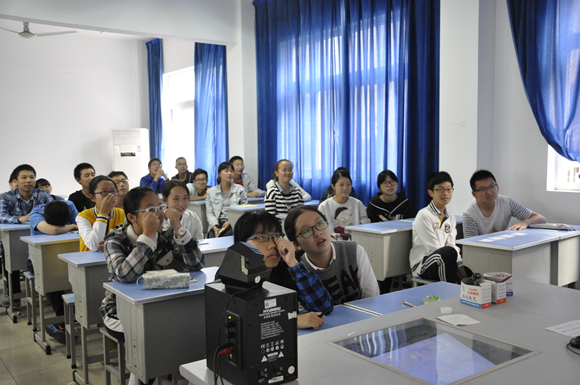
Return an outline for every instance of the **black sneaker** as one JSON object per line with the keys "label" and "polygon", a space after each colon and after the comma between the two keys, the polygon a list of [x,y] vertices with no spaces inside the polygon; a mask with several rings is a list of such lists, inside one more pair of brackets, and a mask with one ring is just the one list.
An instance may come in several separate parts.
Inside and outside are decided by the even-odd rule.
{"label": "black sneaker", "polygon": [[55,324],[46,326],[45,330],[48,335],[52,337],[58,342],[62,344],[66,343],[65,331],[62,325],[53,325]]}

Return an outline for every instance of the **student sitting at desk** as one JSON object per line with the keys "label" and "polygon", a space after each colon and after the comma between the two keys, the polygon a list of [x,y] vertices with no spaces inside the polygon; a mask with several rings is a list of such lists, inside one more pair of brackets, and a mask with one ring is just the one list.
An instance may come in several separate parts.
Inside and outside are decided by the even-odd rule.
{"label": "student sitting at desk", "polygon": [[380,191],[370,200],[367,209],[367,213],[372,223],[378,222],[398,220],[415,217],[416,212],[410,201],[401,192],[397,193],[398,187],[398,178],[391,170],[385,170],[378,174],[377,181],[377,185]]}
{"label": "student sitting at desk", "polygon": [[123,209],[115,207],[117,200],[117,187],[113,180],[107,176],[100,175],[91,180],[89,187],[89,198],[95,203],[95,207],[83,211],[78,215],[77,220],[80,238],[80,251],[103,251],[105,236],[114,228],[125,223],[125,213]]}
{"label": "student sitting at desk", "polygon": [[201,200],[205,200],[207,197],[207,192],[210,187],[208,185],[208,175],[206,170],[199,168],[193,171],[193,183],[187,184],[190,194],[190,200],[194,201]]}
{"label": "student sitting at desk", "polygon": [[162,161],[158,158],[151,158],[148,164],[149,173],[140,179],[140,186],[147,186],[152,188],[156,192],[160,194],[165,183],[169,179],[165,173],[162,168]]}
{"label": "student sitting at desk", "polygon": [[[287,175],[290,175],[289,182],[288,182],[292,188],[298,191],[303,201],[306,202],[312,200],[311,195],[307,192],[299,185],[292,179],[293,175],[293,164],[289,160],[283,159],[277,162],[274,167],[274,178],[267,183],[266,188],[267,191],[277,186],[277,181],[279,184],[280,175],[283,179],[287,179]],[[277,176],[277,172],[279,176]],[[266,195],[268,194],[266,191]]]}
{"label": "student sitting at desk", "polygon": [[126,174],[122,171],[112,171],[108,176],[112,179],[115,184],[117,188],[118,193],[116,202],[115,207],[123,209],[123,201],[125,196],[130,189],[128,178]]}
{"label": "student sitting at desk", "polygon": [[228,162],[222,162],[218,168],[218,176],[217,181],[218,185],[213,187],[208,190],[208,195],[206,201],[206,213],[209,229],[208,238],[214,238],[220,236],[227,236],[232,235],[233,230],[228,220],[228,214],[227,207],[231,205],[241,205],[249,203],[244,189],[242,186],[232,183],[233,175],[233,166]]}
{"label": "student sitting at desk", "polygon": [[[545,223],[546,219],[541,215],[530,210],[514,200],[506,196],[499,195],[499,187],[493,174],[486,170],[478,170],[471,176],[470,183],[473,197],[476,199],[467,206],[463,215],[463,230],[465,238],[507,230],[522,230],[526,228],[531,224]],[[509,227],[509,223],[512,217],[516,218],[521,221]]]}
{"label": "student sitting at desk", "polygon": [[[331,184],[323,194],[319,200],[319,204],[320,204],[328,199],[333,197],[335,195],[335,191]],[[353,186],[349,195],[351,197],[359,199],[358,198],[354,188]],[[338,170],[345,171],[350,174],[347,168],[343,167],[340,167],[335,170],[335,174]]]}
{"label": "student sitting at desk", "polygon": [[193,181],[193,173],[189,172],[186,158],[182,157],[180,157],[176,159],[176,163],[175,168],[177,169],[178,173],[171,178],[171,180],[179,180],[185,183],[185,184],[192,183]]}
{"label": "student sitting at desk", "polygon": [[35,188],[38,189],[46,191],[50,194],[54,201],[55,200],[65,200],[62,197],[55,195],[52,194],[52,187],[50,183],[47,179],[41,178],[36,181],[36,183]]}
{"label": "student sitting at desk", "polygon": [[89,198],[89,186],[90,182],[95,176],[95,170],[93,166],[87,163],[80,163],[75,167],[74,171],[74,175],[75,179],[82,187],[82,189],[71,194],[68,198],[68,200],[74,203],[76,208],[79,213],[85,210],[94,206],[94,202]]}
{"label": "student sitting at desk", "polygon": [[[5,193],[0,196],[0,223],[7,224],[17,224],[29,222],[30,213],[36,206],[47,203],[53,200],[48,192],[34,188],[36,179],[36,171],[32,166],[24,164],[15,168],[12,173],[12,178],[16,180],[16,189]],[[12,274],[12,291],[14,294],[21,293],[20,280],[20,272],[15,270]],[[0,306],[5,307],[10,307],[10,301],[7,292],[4,297],[0,302]],[[14,299],[14,307],[20,307],[20,299]],[[8,277],[8,272],[4,269],[4,277]]]}
{"label": "student sitting at desk", "polygon": [[[191,234],[179,221],[180,213],[175,209],[168,209],[161,203],[157,194],[152,188],[145,186],[132,189],[127,193],[124,203],[127,225],[116,229],[108,234],[105,240],[104,251],[109,273],[109,281],[119,281],[133,284],[146,271],[165,269],[174,269],[180,271],[197,271],[204,267],[204,257]],[[107,329],[114,337],[124,340],[123,327],[117,317],[116,296],[112,293],[106,291],[106,296],[102,302],[100,311]],[[165,218],[169,219],[170,227],[163,226]]]}
{"label": "student sitting at desk", "polygon": [[[179,219],[181,224],[190,232],[194,239],[199,240],[204,238],[203,233],[203,226],[197,214],[188,210],[189,200],[189,192],[185,183],[178,180],[173,179],[166,183],[162,191],[164,205],[171,209],[176,209],[180,215]],[[170,226],[170,222],[169,219],[165,219],[165,225]]]}
{"label": "student sitting at desk", "polygon": [[331,312],[333,308],[332,298],[317,275],[306,268],[303,263],[298,261],[295,256],[296,249],[292,243],[284,239],[280,223],[276,217],[264,211],[251,211],[242,215],[236,224],[234,231],[234,242],[247,242],[259,250],[264,256],[264,260],[268,273],[268,281],[296,291],[303,311],[297,317],[298,328],[303,329],[310,328],[317,329],[323,325],[325,319],[323,315]]}
{"label": "student sitting at desk", "polygon": [[233,183],[243,186],[245,190],[248,197],[258,197],[265,194],[265,191],[259,189],[252,179],[248,174],[243,172],[245,168],[243,158],[239,156],[233,156],[229,161],[232,165],[234,170]]}
{"label": "student sitting at desk", "polygon": [[450,203],[453,193],[453,182],[448,172],[437,172],[430,175],[428,179],[428,193],[433,199],[429,205],[418,212],[412,226],[412,248],[410,252],[410,266],[414,277],[419,277],[429,280],[445,281],[454,283],[459,281],[467,276],[459,250],[455,243],[457,233],[456,228],[455,216],[447,211],[446,206]]}
{"label": "student sitting at desk", "polygon": [[266,211],[275,216],[281,214],[287,214],[292,208],[304,205],[303,190],[296,184],[292,185],[293,171],[293,166],[291,162],[285,159],[277,162],[273,170],[273,176],[276,184],[270,185],[270,181],[267,186],[268,188],[264,202]]}
{"label": "student sitting at desk", "polygon": [[300,259],[308,270],[318,275],[333,299],[334,305],[341,304],[363,298],[373,297],[379,295],[379,288],[367,254],[362,246],[350,241],[332,241],[326,218],[322,213],[312,206],[300,206],[292,210],[288,215],[284,224],[285,231],[289,240],[293,242],[297,250],[304,253]]}
{"label": "student sitting at desk", "polygon": [[361,201],[356,198],[350,197],[352,189],[352,181],[348,170],[344,169],[339,169],[333,174],[332,181],[332,187],[334,191],[332,198],[326,200],[318,206],[319,211],[325,215],[329,220],[336,238],[344,239],[346,240],[350,239],[350,234],[346,234],[345,227],[351,225],[357,225],[371,223],[367,215],[366,209]]}
{"label": "student sitting at desk", "polygon": [[[77,229],[75,222],[78,212],[74,204],[69,201],[63,200],[61,201],[52,201],[45,205],[40,205],[35,207],[30,214],[30,221],[31,235],[54,235],[63,234]],[[62,299],[63,291],[46,293],[46,295],[57,317],[64,315],[64,304]],[[58,342],[62,344],[66,342],[65,336],[64,323],[48,325],[45,328],[46,332]],[[27,266],[30,272],[34,275],[34,268],[29,258]]]}

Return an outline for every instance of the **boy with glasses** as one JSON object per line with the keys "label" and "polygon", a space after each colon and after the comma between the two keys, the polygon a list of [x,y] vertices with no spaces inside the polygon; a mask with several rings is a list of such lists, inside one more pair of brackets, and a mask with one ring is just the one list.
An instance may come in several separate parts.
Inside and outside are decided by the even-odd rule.
{"label": "boy with glasses", "polygon": [[190,193],[190,200],[194,201],[206,199],[207,195],[207,190],[209,189],[208,182],[208,175],[206,171],[200,168],[193,171],[193,182],[186,185]]}
{"label": "boy with glasses", "polygon": [[[532,224],[545,223],[546,219],[541,215],[532,211],[514,200],[506,196],[499,195],[499,187],[493,174],[486,170],[478,170],[471,177],[470,182],[472,193],[476,200],[469,204],[463,215],[463,225],[464,237],[466,238],[507,230],[523,230]],[[509,227],[509,224],[513,216],[521,221]]]}
{"label": "boy with glasses", "polygon": [[410,266],[414,277],[419,277],[429,280],[443,281],[455,283],[460,281],[467,276],[459,250],[455,243],[457,231],[455,217],[445,208],[451,201],[454,189],[452,180],[448,172],[437,172],[430,175],[428,179],[428,193],[433,199],[428,206],[419,211],[413,223],[412,246],[410,253]]}
{"label": "boy with glasses", "polygon": [[123,209],[123,204],[124,198],[127,193],[130,189],[129,182],[127,175],[122,171],[112,171],[108,176],[112,179],[116,186],[118,191],[117,199],[115,207]]}

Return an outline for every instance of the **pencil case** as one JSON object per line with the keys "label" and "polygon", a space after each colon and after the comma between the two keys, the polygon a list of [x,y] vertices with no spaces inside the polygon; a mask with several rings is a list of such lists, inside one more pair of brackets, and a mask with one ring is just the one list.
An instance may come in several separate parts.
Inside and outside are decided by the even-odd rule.
{"label": "pencil case", "polygon": [[140,288],[139,280],[143,279],[143,289],[166,289],[189,288],[191,280],[189,273],[180,273],[174,270],[162,270],[160,271],[146,272],[138,279],[137,284]]}

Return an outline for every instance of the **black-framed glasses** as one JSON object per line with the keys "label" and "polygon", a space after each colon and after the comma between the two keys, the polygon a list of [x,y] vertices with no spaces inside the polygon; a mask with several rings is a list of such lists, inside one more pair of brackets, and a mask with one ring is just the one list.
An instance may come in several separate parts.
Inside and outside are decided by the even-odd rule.
{"label": "black-framed glasses", "polygon": [[490,186],[486,187],[481,187],[478,189],[473,191],[476,192],[486,192],[495,189],[498,185],[496,183],[492,183]]}
{"label": "black-framed glasses", "polygon": [[443,194],[445,192],[449,194],[453,193],[454,189],[455,188],[448,188],[446,189],[440,188],[436,189],[433,190],[433,191],[439,194]]}
{"label": "black-framed glasses", "polygon": [[122,179],[124,180],[114,181],[114,182],[117,186],[122,184],[126,184],[128,183],[128,179]]}
{"label": "black-framed glasses", "polygon": [[276,234],[260,234],[249,238],[246,240],[255,240],[259,242],[267,242],[271,239],[275,241],[275,240],[284,236],[285,235],[278,233],[274,233]]}
{"label": "black-framed glasses", "polygon": [[398,184],[398,182],[393,180],[386,180],[380,184],[382,185],[389,186],[393,186]]}
{"label": "black-framed glasses", "polygon": [[314,233],[314,229],[321,231],[327,228],[329,223],[325,222],[327,221],[321,220],[313,226],[305,229],[296,236],[301,236],[306,239],[307,238],[311,237]]}
{"label": "black-framed glasses", "polygon": [[201,182],[206,182],[209,180],[207,179],[195,179],[194,182],[203,183]]}
{"label": "black-framed glasses", "polygon": [[109,195],[118,195],[118,192],[115,190],[111,190],[113,191],[103,191],[93,193],[96,195],[100,194],[104,197],[105,197]]}
{"label": "black-framed glasses", "polygon": [[167,205],[165,204],[163,204],[163,205],[155,207],[150,207],[145,209],[137,210],[133,213],[146,212],[153,213],[157,213],[158,211],[163,212],[167,209]]}

